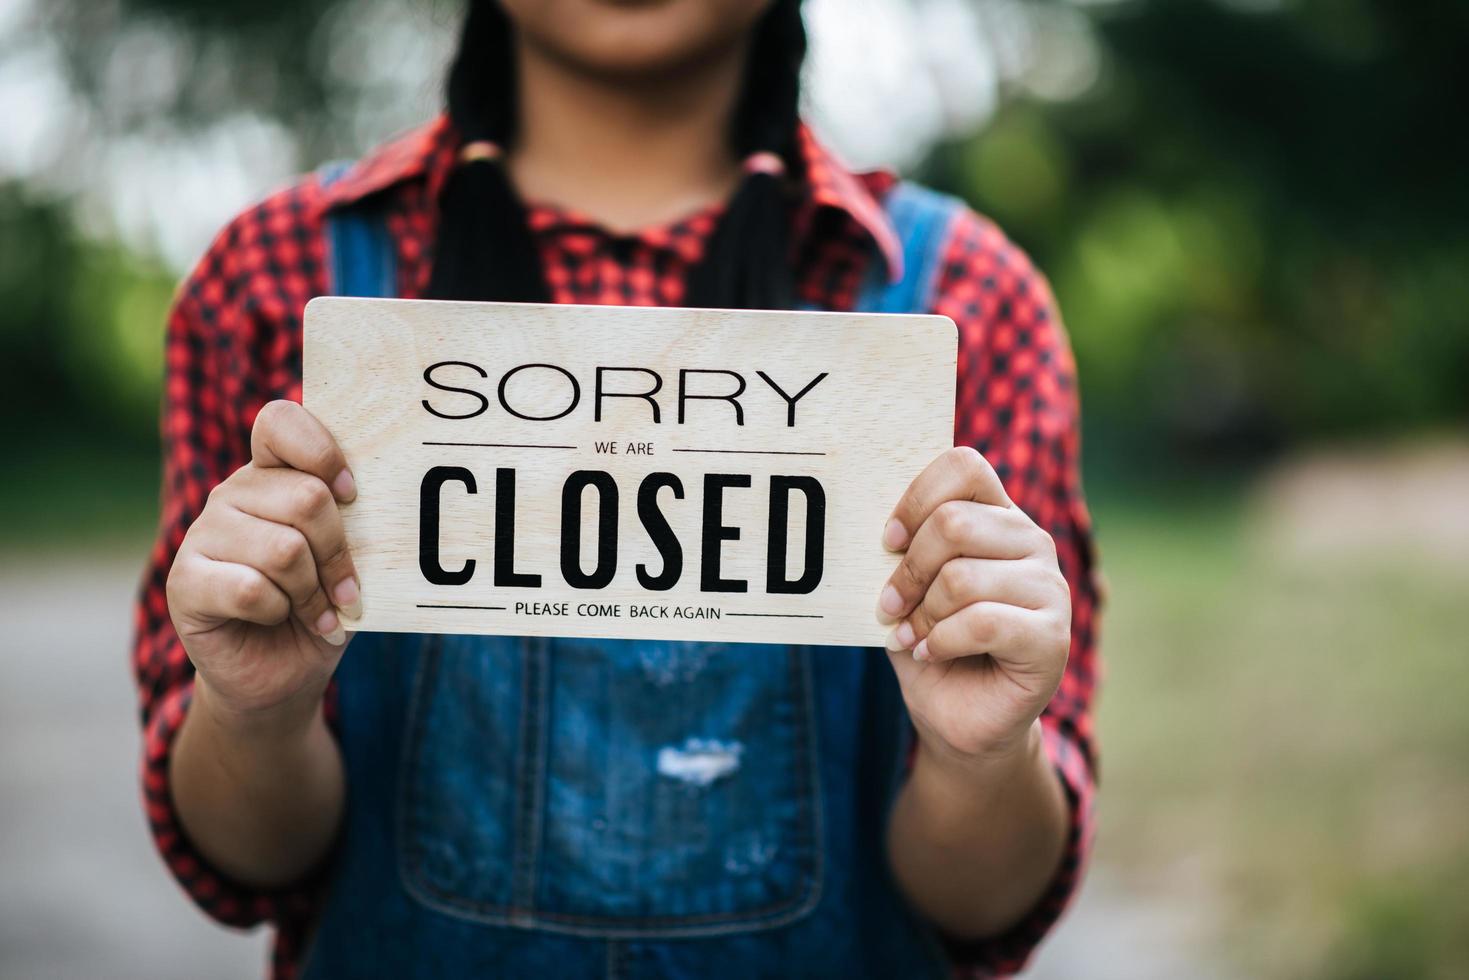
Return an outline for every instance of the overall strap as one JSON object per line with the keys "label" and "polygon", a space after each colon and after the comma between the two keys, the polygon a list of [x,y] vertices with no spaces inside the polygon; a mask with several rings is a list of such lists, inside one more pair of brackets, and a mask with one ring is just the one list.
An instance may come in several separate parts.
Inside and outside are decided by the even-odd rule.
{"label": "overall strap", "polygon": [[894,186],[884,199],[884,209],[902,245],[903,267],[901,279],[889,282],[885,262],[875,261],[855,304],[856,312],[887,313],[926,313],[932,310],[935,290],[942,270],[944,251],[954,219],[966,208],[961,200],[904,180]]}
{"label": "overall strap", "polygon": [[[394,246],[381,210],[369,201],[330,209],[326,215],[327,256],[330,292],[334,295],[377,298],[391,298],[397,296],[396,260]],[[337,161],[323,166],[317,173],[322,188],[329,187],[352,167],[350,161]]]}

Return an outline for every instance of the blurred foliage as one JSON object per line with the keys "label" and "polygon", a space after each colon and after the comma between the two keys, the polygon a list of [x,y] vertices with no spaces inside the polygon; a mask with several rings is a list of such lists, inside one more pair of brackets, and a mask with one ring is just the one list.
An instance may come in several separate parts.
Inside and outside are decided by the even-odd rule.
{"label": "blurred foliage", "polygon": [[[103,121],[122,130],[135,123],[129,101],[100,97],[119,81],[111,70],[119,41],[130,26],[145,25],[136,37],[156,37],[159,56],[175,59],[176,78],[166,94],[166,110],[184,123],[204,124],[230,112],[253,111],[281,120],[301,134],[311,134],[332,123],[327,111],[332,81],[323,46],[327,13],[343,5],[337,0],[62,0],[48,4],[43,16],[47,27],[62,39],[73,81],[95,105],[108,107],[114,114]],[[158,108],[145,99],[135,104],[139,110],[154,113]]]}
{"label": "blurred foliage", "polygon": [[13,403],[30,408],[19,416],[30,424],[24,432],[19,426],[8,431],[26,446],[55,429],[94,436],[100,441],[119,440],[141,446],[154,442],[162,368],[161,329],[174,286],[174,276],[161,267],[116,246],[85,238],[76,229],[64,202],[33,199],[22,185],[0,182],[0,344],[0,383]]}
{"label": "blurred foliage", "polygon": [[[1463,420],[1469,405],[1469,185],[1469,129],[1458,124],[1469,68],[1457,49],[1469,30],[1469,5],[1385,0],[1301,0],[1272,4],[1181,0],[1086,4],[1103,56],[1102,76],[1086,95],[1066,103],[1012,98],[983,132],[935,151],[923,177],[963,194],[1000,222],[1050,272],[1078,351],[1094,461],[1152,457],[1221,459],[1341,430],[1417,427]],[[122,134],[144,113],[165,112],[183,126],[246,111],[280,121],[301,141],[303,159],[320,159],[351,144],[347,115],[354,49],[331,43],[360,0],[55,0],[40,8],[44,28],[58,36],[78,89],[95,97],[97,124]],[[152,406],[140,386],[155,383],[162,275],[146,263],[86,242],[72,230],[63,204],[27,201],[24,187],[1,192],[0,304],[23,312],[0,327],[0,358],[23,385],[50,391],[77,413],[61,420],[125,434],[151,427]],[[169,91],[129,95],[112,56],[122,44],[148,44],[150,34],[167,37]],[[450,21],[458,15],[456,0],[406,0]]]}
{"label": "blurred foliage", "polygon": [[1013,101],[985,131],[936,155],[931,176],[961,191],[1029,248],[1052,277],[1076,345],[1091,428],[1112,445],[1135,443],[1253,452],[1304,436],[1347,430],[1415,426],[1463,419],[1469,407],[1469,148],[1469,130],[1457,123],[1469,77],[1461,45],[1469,30],[1469,5],[1359,0],[1305,0],[1273,6],[1171,0],[1098,7],[1095,20],[1107,62],[1100,82],[1085,97],[1063,106]]}

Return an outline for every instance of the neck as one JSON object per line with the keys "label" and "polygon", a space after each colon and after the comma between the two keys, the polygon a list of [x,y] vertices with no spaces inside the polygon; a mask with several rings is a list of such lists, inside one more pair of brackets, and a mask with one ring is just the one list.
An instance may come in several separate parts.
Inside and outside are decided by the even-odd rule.
{"label": "neck", "polygon": [[730,151],[728,133],[742,78],[745,53],[743,45],[661,77],[615,78],[578,71],[522,40],[517,47],[519,122],[516,142],[509,156],[510,173],[523,199],[577,209],[617,233],[675,220],[727,198],[740,179],[740,167]]}

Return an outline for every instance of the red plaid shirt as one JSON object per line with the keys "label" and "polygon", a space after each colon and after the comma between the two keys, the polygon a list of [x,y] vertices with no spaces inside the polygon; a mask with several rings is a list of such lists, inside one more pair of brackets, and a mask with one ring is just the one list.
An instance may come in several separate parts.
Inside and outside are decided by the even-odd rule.
{"label": "red plaid shirt", "polygon": [[[421,297],[429,280],[438,192],[453,165],[458,142],[442,118],[377,150],[326,191],[312,177],[278,192],[240,215],[219,235],[179,292],[168,322],[163,436],[165,455],[161,527],[136,605],[134,662],[145,735],[142,779],[147,814],[158,847],[172,872],[205,912],[227,924],[245,927],[269,920],[277,927],[275,976],[294,977],[300,945],[313,916],[314,888],[267,892],[242,887],[211,868],[191,845],[179,826],[169,788],[169,752],[192,692],[192,668],[167,613],[165,582],[172,559],[212,488],[249,460],[249,433],[258,410],[272,398],[301,399],[302,313],[308,299],[328,291],[323,232],[324,212],[370,194],[382,194],[399,260],[400,295]],[[989,221],[966,212],[947,247],[933,310],[957,322],[960,340],[956,442],[974,445],[994,464],[1013,499],[1053,535],[1074,600],[1073,644],[1065,678],[1043,717],[1046,746],[1068,789],[1073,823],[1062,870],[1033,913],[1004,937],[954,949],[962,972],[980,977],[1017,970],[1062,910],[1077,885],[1092,834],[1095,755],[1091,706],[1097,671],[1090,530],[1079,479],[1078,407],[1073,360],[1050,290],[1026,256]],[[533,203],[529,218],[555,302],[679,306],[688,269],[698,261],[721,210],[719,206],[632,236],[613,236],[585,216]],[[793,229],[800,296],[835,311],[850,308],[868,264],[876,255],[894,272],[902,252],[879,202],[894,180],[887,174],[852,175],[803,130],[800,142],[807,174]]]}

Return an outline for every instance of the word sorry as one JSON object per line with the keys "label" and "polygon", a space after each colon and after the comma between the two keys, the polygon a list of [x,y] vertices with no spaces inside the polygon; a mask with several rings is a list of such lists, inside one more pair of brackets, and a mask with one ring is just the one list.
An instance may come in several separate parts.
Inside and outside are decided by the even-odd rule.
{"label": "word sorry", "polygon": [[[527,421],[554,421],[570,415],[582,401],[582,386],[575,375],[562,366],[546,363],[525,363],[509,369],[499,380],[496,398],[506,413]],[[677,422],[684,425],[689,401],[724,401],[733,407],[736,425],[744,426],[744,408],[740,401],[748,386],[744,375],[732,370],[683,368],[678,370],[677,397]],[[662,374],[649,368],[597,366],[593,390],[594,421],[602,421],[604,401],[613,398],[644,400],[650,408],[654,425],[662,422],[661,405],[656,398],[664,384]],[[425,368],[422,379],[434,389],[456,395],[455,404],[433,403],[425,397],[422,407],[438,418],[455,420],[479,417],[490,408],[490,399],[476,387],[446,383],[445,374],[470,372],[485,380],[490,374],[480,365],[464,361],[440,361]],[[539,397],[535,406],[514,404],[507,392],[513,380],[524,372],[553,372],[545,377],[564,389],[564,404],[547,412]],[[796,404],[829,375],[823,371],[792,396],[764,371],[756,370],[756,375],[785,402],[788,427],[795,427]],[[716,393],[693,390],[705,376],[724,376],[732,390]],[[632,375],[644,382],[643,391],[612,390],[611,378]],[[615,387],[633,387],[619,382]]]}

